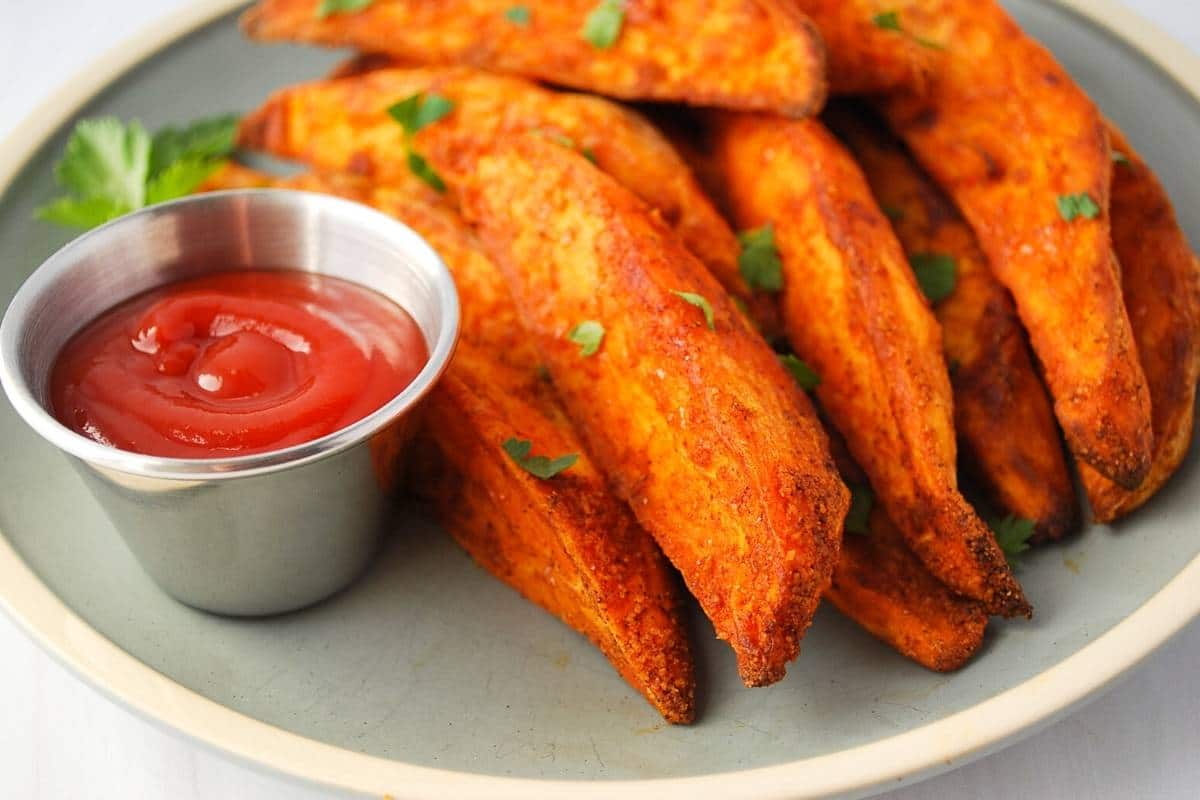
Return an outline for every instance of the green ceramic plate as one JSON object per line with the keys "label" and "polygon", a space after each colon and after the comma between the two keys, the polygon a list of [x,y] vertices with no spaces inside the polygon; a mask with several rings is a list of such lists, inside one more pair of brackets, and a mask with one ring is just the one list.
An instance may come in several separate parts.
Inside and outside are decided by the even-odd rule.
{"label": "green ceramic plate", "polygon": [[[212,617],[172,602],[145,577],[64,459],[23,426],[4,401],[0,411],[0,603],[54,654],[111,697],[154,720],[223,751],[296,777],[354,791],[408,797],[656,797],[677,792],[706,797],[792,797],[869,791],[961,763],[1035,729],[1102,689],[1191,619],[1200,607],[1200,511],[1194,503],[1200,472],[1194,457],[1152,506],[1114,530],[1095,526],[1076,540],[1032,555],[1020,574],[1039,614],[1033,623],[995,624],[981,657],[957,675],[934,676],[901,658],[831,611],[822,611],[786,681],[752,691],[739,685],[730,652],[698,616],[694,628],[700,666],[700,722],[688,728],[667,727],[583,639],[478,569],[434,526],[414,518],[355,587],[317,608],[284,617],[251,621]],[[300,48],[257,46],[240,39],[227,1],[209,0],[114,51],[47,102],[0,151],[0,306],[67,235],[31,219],[31,211],[55,193],[50,167],[74,118],[102,113],[141,118],[151,127],[211,113],[254,108],[275,86],[321,75],[338,55]],[[1200,68],[1190,53],[1108,2],[1077,0],[1066,5],[1015,0],[1009,5],[1027,29],[1050,46],[1161,172],[1193,237],[1200,236],[1200,181],[1196,180],[1196,143],[1200,141]]]}

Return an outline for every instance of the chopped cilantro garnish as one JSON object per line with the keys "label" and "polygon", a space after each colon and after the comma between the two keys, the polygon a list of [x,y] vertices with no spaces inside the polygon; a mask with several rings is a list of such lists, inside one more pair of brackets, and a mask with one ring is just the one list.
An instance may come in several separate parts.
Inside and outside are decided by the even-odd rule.
{"label": "chopped cilantro garnish", "polygon": [[568,335],[569,340],[580,345],[580,356],[587,357],[593,355],[599,350],[605,334],[605,329],[600,322],[593,320],[586,320],[574,326]]}
{"label": "chopped cilantro garnish", "polygon": [[910,256],[910,262],[920,287],[931,303],[938,303],[953,293],[956,283],[956,263],[954,258],[948,255],[933,253],[915,253]]}
{"label": "chopped cilantro garnish", "polygon": [[581,32],[582,37],[597,49],[606,49],[612,47],[619,38],[625,17],[625,0],[601,0],[586,17]]}
{"label": "chopped cilantro garnish", "polygon": [[794,379],[805,391],[811,391],[817,388],[821,382],[820,376],[806,363],[793,354],[781,354],[777,357]]}
{"label": "chopped cilantro garnish", "polygon": [[936,42],[909,33],[902,25],[898,11],[892,10],[876,14],[871,21],[877,28],[898,33],[907,36],[921,46],[931,49],[943,50],[944,46]]}
{"label": "chopped cilantro garnish", "polygon": [[530,24],[531,16],[531,11],[527,5],[514,5],[506,10],[504,14],[505,19],[509,22],[520,27],[526,27]]}
{"label": "chopped cilantro garnish", "polygon": [[1088,193],[1082,193],[1062,195],[1057,198],[1057,204],[1060,214],[1065,221],[1071,222],[1081,216],[1087,219],[1095,219],[1101,212],[1100,207]]}
{"label": "chopped cilantro garnish", "polygon": [[671,292],[688,303],[700,309],[710,330],[715,330],[714,312],[708,300],[701,295],[695,293],[680,291]]}
{"label": "chopped cilantro garnish", "polygon": [[1121,165],[1127,165],[1131,164],[1129,157],[1124,153],[1118,150],[1112,150],[1111,155],[1111,159],[1113,163]]}
{"label": "chopped cilantro garnish", "polygon": [[445,192],[446,188],[445,182],[429,164],[423,156],[411,150],[406,157],[408,165],[413,174],[439,192]]}
{"label": "chopped cilantro garnish", "polygon": [[332,14],[339,13],[351,13],[363,10],[370,6],[375,0],[321,0],[316,13],[317,18],[322,19]]}
{"label": "chopped cilantro garnish", "polygon": [[991,520],[989,524],[995,536],[996,541],[1011,566],[1016,564],[1021,554],[1030,549],[1029,541],[1035,531],[1035,525],[1034,521],[1010,515],[1002,519]]}
{"label": "chopped cilantro garnish", "polygon": [[874,491],[868,486],[863,484],[850,484],[851,498],[850,505],[845,520],[845,530],[850,533],[865,535],[870,533],[869,522],[875,499]]}
{"label": "chopped cilantro garnish", "polygon": [[783,275],[781,258],[775,243],[773,223],[769,223],[760,228],[739,233],[738,238],[741,249],[738,261],[740,273],[752,289],[777,292],[783,289]]}
{"label": "chopped cilantro garnish", "polygon": [[387,113],[402,126],[406,134],[413,135],[425,127],[441,119],[450,113],[454,107],[453,101],[435,92],[418,92],[388,107]]}
{"label": "chopped cilantro garnish", "polygon": [[567,454],[552,459],[545,456],[531,456],[532,441],[510,438],[503,443],[502,447],[509,457],[523,469],[538,478],[544,480],[552,478],[575,464],[579,457],[578,453]]}
{"label": "chopped cilantro garnish", "polygon": [[233,149],[237,117],[228,115],[200,120],[182,129],[166,128],[152,138],[136,119],[126,125],[114,117],[86,119],[77,124],[56,167],[57,182],[69,192],[36,211],[38,218],[57,224],[83,228],[90,228],[147,205],[184,196],[190,193],[213,172]]}

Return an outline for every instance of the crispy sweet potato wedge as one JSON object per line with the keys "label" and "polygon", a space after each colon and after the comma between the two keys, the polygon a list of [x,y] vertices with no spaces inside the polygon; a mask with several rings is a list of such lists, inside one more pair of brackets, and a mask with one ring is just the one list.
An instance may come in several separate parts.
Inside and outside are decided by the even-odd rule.
{"label": "crispy sweet potato wedge", "polygon": [[242,146],[305,162],[321,170],[354,172],[382,182],[410,177],[408,146],[400,126],[385,113],[389,105],[419,92],[438,93],[454,103],[453,113],[418,132],[411,145],[437,166],[452,187],[471,171],[479,152],[499,136],[537,130],[551,140],[587,153],[598,165],[657,210],[730,292],[747,302],[757,320],[767,328],[777,327],[772,299],[750,291],[739,272],[737,239],[667,140],[642,116],[603,99],[547,90],[519,78],[492,75],[464,67],[422,69],[378,69],[337,80],[319,81],[285,88],[243,121],[239,137]]}
{"label": "crispy sweet potato wedge", "polygon": [[930,3],[919,0],[900,0],[881,4],[878,0],[794,0],[801,10],[811,18],[826,43],[830,92],[837,94],[873,94],[901,88],[922,89],[936,69],[942,46],[935,14],[930,13]]}
{"label": "crispy sweet potato wedge", "polygon": [[867,535],[846,533],[842,543],[841,555],[825,598],[852,620],[903,655],[929,669],[940,672],[954,671],[965,665],[980,648],[989,617],[982,604],[956,594],[934,577],[909,548],[904,538],[880,506],[872,511]]}
{"label": "crispy sweet potato wedge", "polygon": [[723,192],[737,224],[746,230],[773,223],[784,274],[782,305],[785,327],[795,352],[822,377],[816,394],[908,543],[933,574],[957,592],[984,603],[990,612],[1012,616],[1031,611],[993,535],[958,492],[951,389],[943,354],[941,331],[922,295],[898,241],[853,159],[820,123],[756,115],[713,115],[712,155],[724,182]]}
{"label": "crispy sweet potato wedge", "polygon": [[1153,461],[1148,477],[1135,491],[1126,490],[1106,479],[1087,465],[1080,465],[1080,473],[1097,521],[1114,521],[1141,506],[1165,484],[1186,456],[1191,442],[1197,380],[1200,375],[1199,311],[1193,287],[1195,258],[1177,222],[1170,199],[1156,176],[1116,128],[1109,126],[1114,147],[1124,158],[1114,168],[1112,195],[1112,225],[1114,246],[1122,268],[1123,293],[1142,365],[1149,384],[1153,417],[1154,443]]}
{"label": "crispy sweet potato wedge", "polygon": [[1033,365],[1024,333],[1009,294],[992,274],[973,232],[952,204],[915,163],[906,150],[865,108],[840,104],[825,117],[835,132],[847,143],[863,171],[878,202],[888,212],[899,240],[911,259],[934,255],[952,258],[957,279],[952,293],[933,307],[942,329],[946,357],[951,367],[955,426],[968,466],[981,481],[998,507],[1008,514],[1034,521],[1039,538],[1057,539],[1073,529],[1078,521],[1078,504],[1049,397]]}
{"label": "crispy sweet potato wedge", "polygon": [[513,73],[620,98],[684,102],[695,105],[764,110],[800,117],[819,111],[825,96],[824,48],[814,27],[790,0],[709,0],[703,3],[674,0],[627,0],[616,40],[609,46],[599,46],[584,35],[584,24],[597,5],[596,0],[537,0],[520,4],[530,11],[523,25],[507,20],[511,0],[378,0],[362,11],[317,17],[318,0],[263,0],[242,17],[243,30],[253,39],[298,41],[386,53],[417,63],[464,64]]}
{"label": "crispy sweet potato wedge", "polygon": [[1106,128],[1095,105],[1045,49],[1027,36],[993,0],[943,0],[930,6],[940,16],[946,41],[952,43],[926,91],[890,94],[881,105],[891,126],[903,137],[916,157],[957,204],[976,233],[994,273],[1011,292],[1054,399],[1056,413],[1073,454],[1125,488],[1137,488],[1149,472],[1152,447],[1150,396],[1124,305],[1112,251],[1108,207],[1112,165]]}
{"label": "crispy sweet potato wedge", "polygon": [[[752,687],[778,681],[795,655],[832,571],[849,496],[832,466],[825,437],[807,399],[716,281],[649,207],[582,157],[543,138],[526,134],[495,142],[463,186],[463,208],[508,280],[527,328],[534,334],[565,407],[582,432],[590,453],[681,573],[721,637],[734,647],[743,681]],[[605,332],[599,351],[586,358],[566,334],[584,319],[600,322]]]}
{"label": "crispy sweet potato wedge", "polygon": [[[694,672],[676,579],[656,545],[612,492],[585,453],[550,384],[538,375],[538,355],[521,327],[503,278],[479,248],[473,233],[435,192],[409,177],[398,186],[376,187],[356,177],[304,175],[282,181],[242,168],[228,165],[210,179],[204,189],[277,185],[335,194],[375,206],[409,224],[435,247],[454,272],[463,308],[462,339],[453,361],[427,402],[424,457],[416,462],[418,490],[432,499],[444,526],[483,567],[593,641],[626,679],[670,722],[685,723],[694,719]],[[572,468],[548,480],[539,480],[518,466],[500,447],[510,436],[534,442],[537,453],[580,454]]]}

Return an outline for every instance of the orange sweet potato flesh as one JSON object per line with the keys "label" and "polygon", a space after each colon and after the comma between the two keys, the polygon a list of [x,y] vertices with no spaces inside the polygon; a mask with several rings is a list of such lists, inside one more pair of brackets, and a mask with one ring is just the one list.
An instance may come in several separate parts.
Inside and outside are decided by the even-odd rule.
{"label": "orange sweet potato flesh", "polygon": [[951,388],[942,351],[942,335],[893,232],[853,159],[820,123],[756,115],[723,114],[712,117],[711,155],[722,176],[724,197],[739,227],[747,230],[772,223],[783,267],[782,318],[793,348],[822,378],[815,392],[830,419],[846,439],[853,457],[864,469],[888,514],[930,571],[953,590],[984,603],[990,612],[1009,616],[1030,614],[1029,606],[993,535],[958,491]]}
{"label": "orange sweet potato flesh", "polygon": [[[829,91],[835,94],[873,94],[901,88],[923,88],[936,69],[941,54],[936,17],[924,8],[930,4],[921,0],[881,3],[877,0],[793,0],[796,4],[816,25],[827,47]],[[884,12],[895,12],[902,30],[892,30],[876,21]]]}
{"label": "orange sweet potato flesh", "polygon": [[[721,287],[658,216],[631,193],[580,156],[541,137],[524,135],[497,141],[462,187],[464,213],[478,226],[484,244],[506,276],[527,329],[533,333],[567,411],[578,426],[590,454],[680,572],[721,638],[732,644],[743,681],[752,687],[778,681],[793,658],[831,575],[849,497],[832,464],[825,436],[807,399]],[[583,320],[597,320],[606,330],[599,352],[584,358],[566,334]],[[698,294],[712,309],[711,329],[702,308],[686,301],[677,292]]]}
{"label": "orange sweet potato flesh", "polygon": [[1114,167],[1112,194],[1112,225],[1114,246],[1121,266],[1123,292],[1142,366],[1147,376],[1152,404],[1154,439],[1153,462],[1147,479],[1133,492],[1108,481],[1087,465],[1080,465],[1080,473],[1097,521],[1111,522],[1130,513],[1159,491],[1181,464],[1190,447],[1195,406],[1195,390],[1200,371],[1200,343],[1197,338],[1200,315],[1193,287],[1196,260],[1179,225],[1169,198],[1158,178],[1116,128],[1109,126],[1114,149],[1126,158]]}
{"label": "orange sweet potato flesh", "polygon": [[867,111],[850,105],[834,108],[827,118],[836,133],[846,142],[862,169],[879,204],[888,211],[899,240],[909,257],[931,254],[952,257],[956,267],[955,291],[933,307],[942,330],[946,358],[951,366],[955,427],[968,463],[1000,509],[1016,517],[1032,520],[1039,538],[1058,539],[1075,528],[1079,520],[1078,504],[1049,397],[1034,367],[1023,330],[1007,290],[995,279],[972,231],[950,201],[917,166],[904,147]]}
{"label": "orange sweet potato flesh", "polygon": [[[1152,446],[1150,396],[1122,298],[1119,275],[1112,251],[1108,210],[1112,163],[1105,124],[1093,103],[1044,48],[1024,34],[1005,12],[992,0],[944,0],[926,5],[939,16],[947,50],[935,76],[923,92],[896,92],[880,104],[888,120],[932,177],[946,190],[974,229],[995,274],[1011,292],[1054,399],[1056,414],[1073,454],[1110,479],[1131,490],[1139,486],[1150,470]],[[1069,221],[1060,211],[1060,199],[1087,194],[1100,212],[1090,219],[1085,213]]]}
{"label": "orange sweet potato flesh", "polygon": [[[357,177],[304,175],[282,181],[236,166],[225,167],[208,181],[204,189],[275,185],[335,194],[372,205],[413,227],[438,251],[454,273],[463,309],[462,337],[454,359],[425,406],[426,422],[416,466],[418,491],[431,499],[444,526],[483,567],[590,639],[669,722],[686,723],[694,719],[694,671],[676,578],[657,546],[635,520],[627,505],[616,498],[585,452],[576,431],[562,410],[551,385],[539,375],[537,353],[521,326],[503,278],[481,250],[473,233],[436,193],[412,177],[388,187],[373,186]],[[500,447],[510,436],[532,441],[538,454],[579,453],[578,462],[550,480],[540,480],[520,468]]]}
{"label": "orange sweet potato flesh", "polygon": [[819,111],[825,96],[824,46],[811,22],[788,0],[626,0],[620,35],[611,47],[597,47],[582,36],[584,23],[597,4],[596,0],[534,0],[520,4],[530,10],[528,25],[512,24],[504,15],[515,5],[509,0],[378,0],[362,11],[317,17],[318,0],[263,0],[243,15],[242,28],[251,38],[267,41],[297,41],[385,53],[416,63],[463,64],[517,74],[624,99],[675,101],[695,105],[765,110],[801,117]]}
{"label": "orange sweet potato flesh", "polygon": [[596,164],[656,209],[728,290],[746,302],[757,320],[768,329],[778,325],[770,298],[751,291],[738,271],[738,248],[735,236],[667,140],[639,114],[600,98],[547,90],[519,78],[493,75],[468,68],[377,69],[339,79],[295,85],[278,92],[261,108],[243,120],[238,140],[241,146],[305,162],[321,170],[354,172],[382,182],[409,178],[408,147],[401,127],[385,111],[390,105],[419,92],[438,93],[454,103],[453,113],[419,131],[411,146],[438,166],[443,178],[453,186],[472,170],[479,153],[498,137],[535,130],[552,140],[569,144],[594,157]]}

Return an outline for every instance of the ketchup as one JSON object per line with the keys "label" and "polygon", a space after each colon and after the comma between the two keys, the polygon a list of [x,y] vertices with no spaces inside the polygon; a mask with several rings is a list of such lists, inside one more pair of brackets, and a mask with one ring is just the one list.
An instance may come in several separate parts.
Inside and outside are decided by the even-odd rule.
{"label": "ketchup", "polygon": [[217,273],[164,286],[131,299],[100,316],[72,338],[59,355],[50,380],[54,415],[66,426],[105,445],[150,455],[186,458],[224,457],[264,452],[303,443],[338,430],[374,412],[410,384],[429,358],[421,330],[404,310],[381,295],[347,281],[295,271],[242,271]]}

